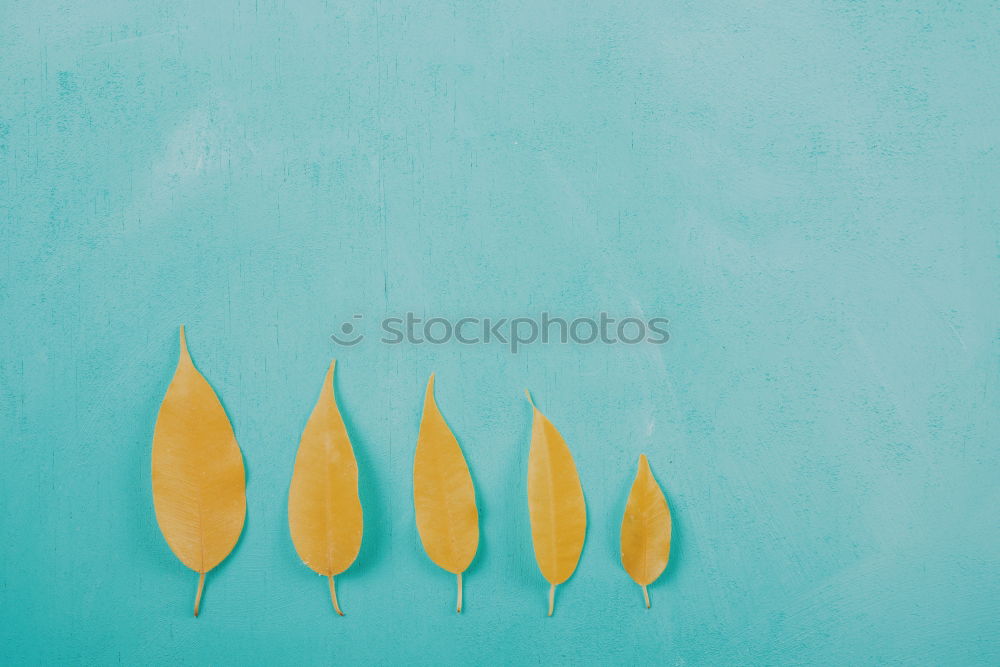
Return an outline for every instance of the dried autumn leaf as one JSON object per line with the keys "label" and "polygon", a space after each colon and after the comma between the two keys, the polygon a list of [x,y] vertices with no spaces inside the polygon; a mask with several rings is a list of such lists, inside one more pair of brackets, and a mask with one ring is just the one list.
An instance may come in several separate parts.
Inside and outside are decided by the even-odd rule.
{"label": "dried autumn leaf", "polygon": [[343,572],[355,561],[360,549],[363,530],[363,517],[358,488],[358,468],[346,427],[338,410],[333,385],[335,360],[329,368],[318,400],[303,432],[297,454],[289,493],[288,510],[290,532],[296,551],[305,564],[319,574],[328,577],[332,604],[336,612],[342,616],[336,595],[334,576]]}
{"label": "dried autumn leaf", "polygon": [[582,488],[572,456],[564,440],[556,428],[536,407],[528,394],[533,410],[532,436],[528,467],[528,500],[533,542],[536,560],[543,575],[551,585],[549,596],[549,616],[553,615],[555,589],[572,575],[579,561],[586,533],[586,509]]}
{"label": "dried autumn leaf", "polygon": [[160,407],[154,431],[152,451],[152,483],[155,513],[161,531],[174,554],[189,568],[200,574],[193,615],[198,615],[206,573],[220,563],[233,549],[242,531],[246,510],[244,466],[241,453],[225,411],[210,385],[194,366],[188,351],[183,327],[180,329],[180,361]]}
{"label": "dried autumn leaf", "polygon": [[621,529],[621,556],[623,566],[633,580],[642,587],[646,608],[651,607],[647,587],[661,575],[668,563],[671,537],[671,517],[664,494],[653,476],[646,455],[640,455],[638,471],[627,501]]}
{"label": "dried autumn leaf", "polygon": [[434,377],[432,373],[428,383],[414,460],[414,504],[417,527],[424,549],[434,563],[457,576],[458,595],[457,612],[462,611],[462,573],[468,568],[476,553],[479,539],[478,515],[472,478],[459,444],[443,418],[434,399]]}

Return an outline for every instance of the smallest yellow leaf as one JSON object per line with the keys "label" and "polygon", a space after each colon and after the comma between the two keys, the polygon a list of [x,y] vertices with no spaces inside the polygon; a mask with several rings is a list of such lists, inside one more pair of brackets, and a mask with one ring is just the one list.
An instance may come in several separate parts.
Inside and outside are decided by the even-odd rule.
{"label": "smallest yellow leaf", "polygon": [[622,565],[634,581],[642,587],[647,608],[650,606],[647,587],[657,579],[665,569],[668,561],[671,537],[671,518],[665,496],[653,476],[646,455],[640,455],[638,470],[628,498],[621,528]]}

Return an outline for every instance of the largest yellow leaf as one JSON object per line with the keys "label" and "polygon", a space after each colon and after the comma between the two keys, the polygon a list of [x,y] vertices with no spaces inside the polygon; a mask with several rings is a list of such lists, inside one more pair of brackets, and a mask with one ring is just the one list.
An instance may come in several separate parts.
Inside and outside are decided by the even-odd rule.
{"label": "largest yellow leaf", "polygon": [[586,509],[582,488],[572,456],[560,433],[532,402],[533,414],[532,436],[528,468],[528,501],[535,557],[542,574],[551,584],[549,596],[549,617],[553,612],[556,586],[566,581],[576,569],[583,547],[586,529]]}
{"label": "largest yellow leaf", "polygon": [[189,568],[200,574],[193,614],[198,615],[206,573],[220,563],[232,550],[241,534],[246,512],[244,465],[229,419],[213,389],[194,366],[187,349],[184,330],[181,326],[179,363],[159,410],[154,432],[152,452],[152,482],[155,513],[161,531],[174,554]]}
{"label": "largest yellow leaf", "polygon": [[472,478],[461,449],[439,410],[434,397],[434,377],[432,373],[428,383],[414,461],[414,504],[417,527],[423,547],[433,562],[444,569],[457,575],[458,594],[457,613],[462,610],[462,574],[469,566],[477,551],[479,534],[478,515]]}
{"label": "largest yellow leaf", "polygon": [[624,568],[636,583],[642,587],[647,609],[650,605],[647,587],[661,575],[668,563],[671,537],[671,517],[665,496],[653,476],[646,455],[640,455],[638,471],[628,498],[621,528],[621,557]]}
{"label": "largest yellow leaf", "polygon": [[345,425],[337,407],[333,385],[335,366],[334,361],[329,368],[317,403],[304,429],[297,455],[289,494],[288,513],[291,536],[298,555],[308,567],[328,578],[332,603],[337,613],[342,615],[336,596],[334,577],[347,569],[355,561],[360,549],[363,530],[363,517],[358,488],[358,467]]}

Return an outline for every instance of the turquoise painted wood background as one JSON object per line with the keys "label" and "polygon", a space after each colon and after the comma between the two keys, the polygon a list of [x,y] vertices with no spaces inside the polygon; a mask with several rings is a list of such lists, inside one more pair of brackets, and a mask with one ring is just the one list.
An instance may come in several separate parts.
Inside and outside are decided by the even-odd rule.
{"label": "turquoise painted wood background", "polygon": [[[998,623],[998,285],[1000,10],[995,2],[289,2],[68,2],[0,1],[0,300],[4,332],[0,368],[0,648],[5,664],[937,664],[998,664]],[[248,468],[248,522],[236,551],[208,580],[201,619],[190,617],[196,578],[172,556],[156,528],[150,494],[150,445],[156,410],[173,371],[178,324],[187,324],[192,354],[230,413]],[[298,562],[288,535],[285,502],[298,438],[333,356],[338,357],[338,391],[360,460],[366,531],[361,557],[338,585],[347,617],[333,617],[324,582]],[[466,613],[453,614],[454,580],[424,557],[413,524],[410,475],[424,382],[436,370],[440,405],[464,447],[478,489],[483,544],[466,581]],[[526,386],[566,436],[580,468],[591,520],[580,568],[559,593],[556,617],[545,619],[546,588],[532,557],[524,492],[530,411],[522,393]],[[513,355],[504,345],[386,345],[378,342],[377,321],[410,310],[422,316],[660,316],[670,319],[667,345],[530,345]],[[675,511],[675,541],[669,573],[653,586],[650,612],[618,563],[618,526],[639,453],[647,453]],[[329,338],[347,320],[368,336],[356,347],[338,349]]]}

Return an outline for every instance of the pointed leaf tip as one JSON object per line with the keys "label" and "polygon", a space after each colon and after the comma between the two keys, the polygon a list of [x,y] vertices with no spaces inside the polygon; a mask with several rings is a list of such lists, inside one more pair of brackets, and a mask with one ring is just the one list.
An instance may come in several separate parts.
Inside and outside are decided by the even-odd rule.
{"label": "pointed leaf tip", "polygon": [[187,344],[186,339],[185,326],[182,324],[179,329],[179,342],[180,356],[183,360],[185,358],[190,360],[190,355]]}

